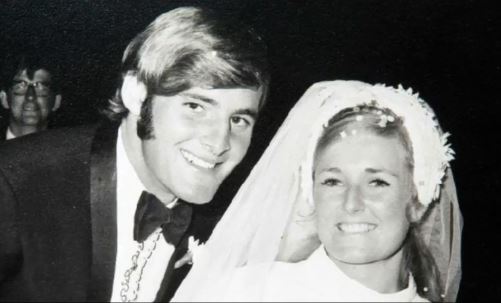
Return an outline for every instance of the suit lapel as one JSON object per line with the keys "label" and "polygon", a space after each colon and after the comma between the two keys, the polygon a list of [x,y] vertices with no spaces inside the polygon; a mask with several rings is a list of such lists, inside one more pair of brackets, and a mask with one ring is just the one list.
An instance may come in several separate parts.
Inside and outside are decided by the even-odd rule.
{"label": "suit lapel", "polygon": [[8,126],[9,125],[0,118],[0,141],[4,141],[6,138],[6,134]]}
{"label": "suit lapel", "polygon": [[156,296],[155,302],[169,302],[174,295],[176,291],[180,284],[191,268],[191,265],[185,265],[178,269],[174,269],[174,265],[177,260],[181,259],[188,250],[188,234],[185,234],[179,244],[176,248],[170,259],[164,276],[158,292]]}
{"label": "suit lapel", "polygon": [[89,286],[88,301],[109,301],[112,293],[116,254],[117,247],[116,214],[116,144],[118,125],[112,125],[108,123],[104,123],[101,127],[97,128],[91,150],[90,187],[91,228],[92,236],[92,254],[91,277]]}

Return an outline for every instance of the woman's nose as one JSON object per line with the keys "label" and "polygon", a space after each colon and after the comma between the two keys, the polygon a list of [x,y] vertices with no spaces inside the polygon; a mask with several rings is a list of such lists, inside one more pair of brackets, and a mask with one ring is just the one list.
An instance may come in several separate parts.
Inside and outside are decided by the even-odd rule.
{"label": "woman's nose", "polygon": [[362,196],[358,187],[352,187],[347,190],[345,197],[344,205],[343,205],[345,210],[349,213],[354,213],[365,210],[365,203],[362,198]]}

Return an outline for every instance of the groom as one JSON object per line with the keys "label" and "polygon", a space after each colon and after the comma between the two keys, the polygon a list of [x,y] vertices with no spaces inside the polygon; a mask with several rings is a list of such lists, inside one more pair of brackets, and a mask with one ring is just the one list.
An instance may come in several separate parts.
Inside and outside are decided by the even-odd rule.
{"label": "groom", "polygon": [[257,115],[264,102],[268,85],[268,76],[264,44],[254,32],[240,23],[232,23],[203,9],[185,7],[173,10],[160,16],[132,41],[125,50],[122,62],[122,81],[107,111],[110,121],[99,126],[54,130],[13,140],[0,148],[0,300],[81,301],[153,301],[169,300],[182,276],[175,264],[187,250],[192,209],[190,204],[202,204],[210,201],[221,183],[246,154]]}

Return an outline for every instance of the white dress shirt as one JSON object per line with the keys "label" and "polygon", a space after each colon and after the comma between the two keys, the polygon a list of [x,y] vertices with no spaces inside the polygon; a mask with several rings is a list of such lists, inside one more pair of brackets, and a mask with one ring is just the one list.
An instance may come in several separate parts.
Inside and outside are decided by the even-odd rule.
{"label": "white dress shirt", "polygon": [[[112,295],[111,302],[118,302],[122,301],[121,290],[128,287],[121,285],[126,282],[125,274],[133,265],[133,256],[138,253],[136,270],[132,270],[128,281],[129,299],[134,299],[139,302],[150,302],[154,300],[162,282],[168,263],[174,251],[174,246],[166,242],[159,228],[144,241],[143,250],[139,252],[139,243],[133,240],[134,217],[139,197],[145,188],[136,173],[126,154],[123,142],[122,131],[120,127],[118,134],[116,153],[117,165],[117,252]],[[137,290],[137,297],[132,293]]]}
{"label": "white dress shirt", "polygon": [[16,137],[9,127],[8,129],[7,127],[6,136],[6,140],[12,139],[16,138]]}

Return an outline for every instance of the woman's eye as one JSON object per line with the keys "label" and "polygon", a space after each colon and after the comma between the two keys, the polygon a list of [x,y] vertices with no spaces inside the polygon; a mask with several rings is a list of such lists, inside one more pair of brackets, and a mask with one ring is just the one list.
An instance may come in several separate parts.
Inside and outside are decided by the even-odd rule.
{"label": "woman's eye", "polygon": [[328,178],[321,182],[322,185],[331,186],[337,186],[341,185],[341,181],[337,179],[332,178]]}
{"label": "woman's eye", "polygon": [[381,179],[375,179],[370,182],[370,185],[376,187],[386,187],[390,185],[391,184],[386,181]]}

